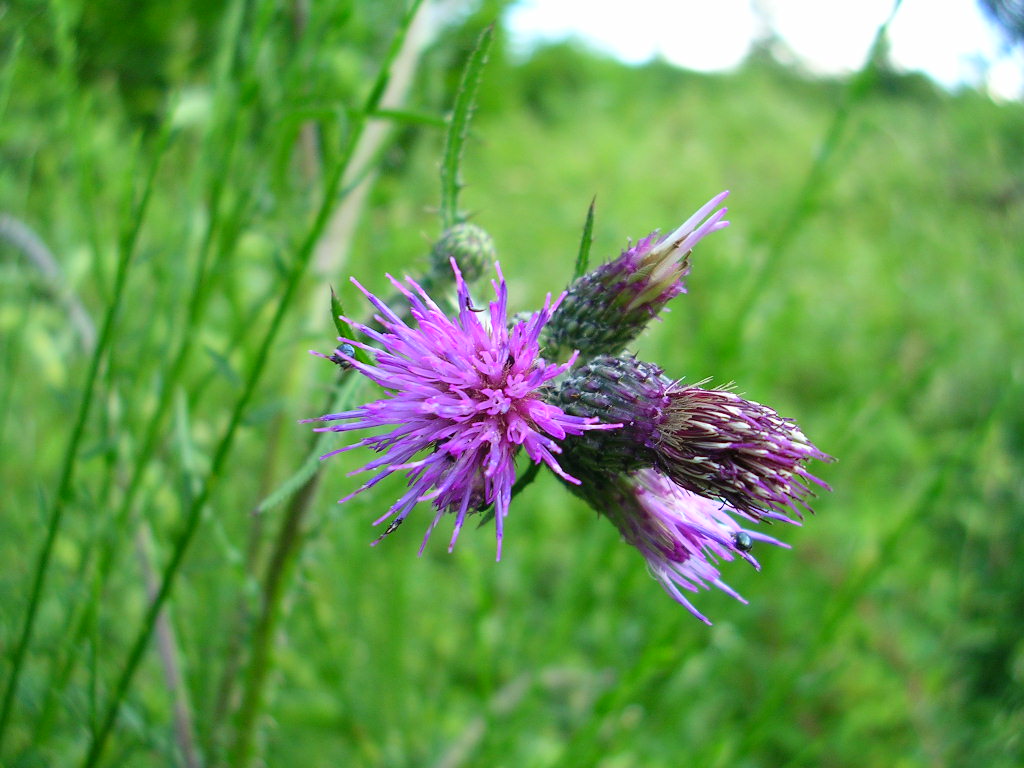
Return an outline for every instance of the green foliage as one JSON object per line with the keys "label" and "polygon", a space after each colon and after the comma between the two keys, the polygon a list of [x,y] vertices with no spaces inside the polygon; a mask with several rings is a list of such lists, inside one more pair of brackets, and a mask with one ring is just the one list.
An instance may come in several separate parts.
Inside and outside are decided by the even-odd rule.
{"label": "green foliage", "polygon": [[460,175],[460,163],[472,116],[476,108],[477,93],[493,35],[493,27],[488,26],[482,33],[467,62],[455,96],[454,106],[450,115],[441,164],[441,199],[440,212],[442,229],[446,230],[465,219],[458,210],[458,196],[464,183]]}
{"label": "green foliage", "polygon": [[[12,695],[0,759],[5,766],[76,765],[109,723],[110,737],[96,764],[183,765],[174,711],[184,708],[202,764],[243,764],[254,754],[270,765],[599,765],[603,766],[982,765],[1009,768],[1024,763],[1024,646],[1020,640],[1024,434],[1022,362],[1024,271],[1024,108],[967,91],[953,95],[881,67],[860,83],[809,80],[760,54],[728,76],[680,72],[661,62],[630,68],[563,44],[515,61],[496,32],[473,123],[462,148],[460,204],[496,239],[514,310],[534,308],[568,283],[588,241],[591,266],[656,228],[668,231],[719,189],[730,188],[730,226],[698,246],[688,291],[640,342],[637,352],[692,382],[710,376],[793,417],[838,463],[819,470],[834,487],[802,529],[772,530],[794,550],[758,550],[762,572],[726,563],[724,579],[751,601],[745,606],[713,592],[694,598],[716,624],[708,630],[666,597],[611,528],[542,473],[512,504],[501,564],[494,565],[493,527],[468,528],[448,556],[443,522],[421,559],[414,556],[429,516],[425,509],[373,548],[371,522],[400,491],[400,478],[338,507],[366,456],[344,453],[321,465],[315,457],[349,443],[330,434],[315,442],[299,420],[354,402],[354,376],[336,388],[336,366],[305,354],[310,347],[329,353],[336,331],[324,306],[330,283],[351,315],[367,308],[345,277],[387,294],[384,273],[419,272],[440,223],[435,207],[445,133],[437,127],[485,20],[473,15],[426,53],[365,209],[342,275],[302,269],[342,192],[340,175],[389,71],[404,4],[308,3],[308,19],[264,2],[146,8],[135,23],[114,23],[114,5],[12,5],[0,49],[0,210],[33,227],[62,266],[62,286],[48,285],[16,243],[0,239],[0,476],[5,493],[0,525],[0,685]],[[147,530],[156,542],[149,569],[171,575],[164,598],[177,656],[144,634],[156,624],[133,542]],[[72,300],[110,333],[92,349],[66,308]],[[117,74],[139,57],[135,39],[153,47],[136,84]],[[580,212],[596,194],[602,203],[580,240]],[[168,658],[177,658],[181,687],[167,684]],[[151,194],[142,206],[147,171],[156,168]],[[34,603],[34,630],[17,653]]]}

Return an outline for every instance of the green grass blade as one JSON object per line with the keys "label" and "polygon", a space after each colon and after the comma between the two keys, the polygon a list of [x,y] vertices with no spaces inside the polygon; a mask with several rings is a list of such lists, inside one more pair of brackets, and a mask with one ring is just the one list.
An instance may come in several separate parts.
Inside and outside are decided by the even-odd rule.
{"label": "green grass blade", "polygon": [[459,170],[463,147],[468,134],[470,122],[475,108],[482,70],[485,65],[493,36],[493,26],[488,26],[483,30],[464,68],[450,120],[442,158],[440,178],[441,184],[441,198],[440,211],[442,230],[447,230],[461,220],[458,210],[458,196],[462,185]]}
{"label": "green grass blade", "polygon": [[[130,515],[142,484],[142,479],[164,432],[164,424],[172,402],[174,393],[187,366],[193,347],[200,336],[190,331],[202,322],[208,300],[213,292],[214,285],[210,277],[217,274],[221,261],[232,247],[231,243],[222,242],[214,249],[223,216],[221,203],[232,166],[239,132],[237,123],[226,128],[221,151],[214,163],[208,200],[210,215],[203,232],[195,274],[180,340],[165,373],[155,408],[145,426],[124,491],[111,518],[110,531],[122,531]],[[101,593],[126,537],[115,535],[107,537],[108,544],[98,554],[97,575]],[[69,634],[71,648],[79,642],[86,627],[87,613],[79,613],[77,620],[70,618],[67,626],[74,627]],[[67,684],[77,658],[71,654],[66,668],[57,679],[51,679],[50,687],[56,686],[59,696]],[[81,611],[77,603],[70,608],[72,612]],[[211,143],[217,143],[215,137],[211,137]]]}
{"label": "green grass blade", "polygon": [[[251,758],[257,719],[262,706],[267,675],[272,667],[272,643],[282,600],[295,557],[301,547],[302,538],[301,531],[304,519],[316,490],[318,474],[315,470],[300,486],[282,523],[264,579],[263,588],[263,606],[253,634],[251,659],[246,671],[241,703],[236,720],[235,740],[231,747],[230,759],[231,765],[246,766]],[[395,34],[377,79],[377,84],[370,94],[358,119],[348,146],[347,157],[341,166],[347,166],[369,116],[377,110],[392,65],[403,49],[410,29],[421,4],[421,0],[417,0],[411,6]],[[324,209],[323,213],[325,225],[329,209]],[[336,314],[342,314],[339,302]],[[340,185],[342,175],[336,179]],[[332,313],[336,305],[332,300]],[[311,247],[318,241],[312,240]]]}
{"label": "green grass blade", "polygon": [[[108,531],[123,531],[133,508],[146,470],[160,442],[174,393],[186,369],[195,342],[200,336],[192,331],[202,323],[208,300],[215,290],[215,279],[222,274],[221,262],[234,247],[240,218],[247,205],[247,194],[239,195],[230,215],[223,213],[243,126],[235,86],[243,15],[243,2],[235,2],[225,17],[222,49],[217,59],[214,110],[216,115],[204,142],[202,168],[210,168],[205,203],[210,213],[204,227],[198,250],[197,264],[182,325],[182,332],[170,364],[163,375],[157,403],[145,426],[124,491],[108,525]],[[96,570],[97,593],[101,595],[126,537],[108,534],[105,547],[100,548]],[[66,625],[70,628],[68,648],[75,648],[88,628],[89,614],[76,603],[71,607]],[[57,698],[63,696],[78,659],[77,654],[69,653],[66,662],[51,678],[49,687]],[[83,570],[90,564],[83,562]]]}
{"label": "green grass blade", "polygon": [[389,81],[392,66],[402,50],[408,32],[424,0],[414,0],[405,14],[392,38],[391,43],[380,68],[375,82],[368,95],[361,114],[356,117],[359,124],[358,131],[360,132],[367,116],[377,112]]}
{"label": "green grass blade", "polygon": [[15,38],[6,62],[0,75],[0,120],[5,115],[16,70],[23,43],[23,36],[19,33]]}
{"label": "green grass blade", "polygon": [[593,228],[595,211],[596,195],[589,205],[581,237],[577,258],[573,275],[573,280],[577,279],[585,274],[588,270],[590,252],[593,241]]}
{"label": "green grass blade", "polygon": [[[157,618],[172,589],[182,563],[201,521],[202,511],[221,477],[240,423],[265,367],[271,348],[324,230],[338,198],[343,176],[349,164],[366,122],[365,116],[375,109],[387,80],[387,69],[401,49],[401,44],[420,4],[419,0],[414,3],[394,39],[375,87],[368,98],[362,119],[354,126],[343,154],[335,164],[328,178],[317,214],[297,252],[270,323],[246,378],[245,386],[234,407],[227,426],[219,442],[203,485],[186,512],[184,523],[162,575],[159,588],[148,608],[100,724],[90,743],[82,765],[95,766],[101,757],[125,697],[151,638]],[[257,710],[253,710],[250,725],[236,745],[235,764],[245,764],[252,743],[244,734],[250,734]]]}
{"label": "green grass blade", "polygon": [[[272,667],[273,657],[272,645],[286,587],[290,583],[295,561],[305,539],[305,519],[318,486],[319,471],[322,466],[320,457],[327,449],[332,433],[321,433],[315,441],[313,450],[298,472],[271,496],[280,494],[282,499],[292,497],[292,502],[282,520],[262,581],[263,606],[254,629],[251,643],[252,657],[245,673],[242,700],[238,713],[232,764],[244,766],[249,758],[257,715],[262,707],[266,677]],[[331,409],[347,409],[353,405],[365,379],[350,375],[344,378]],[[260,504],[270,506],[271,497]]]}

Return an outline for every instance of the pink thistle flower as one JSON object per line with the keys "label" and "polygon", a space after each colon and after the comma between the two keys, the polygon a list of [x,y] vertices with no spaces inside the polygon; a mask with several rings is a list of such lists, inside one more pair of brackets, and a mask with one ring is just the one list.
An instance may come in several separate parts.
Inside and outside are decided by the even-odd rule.
{"label": "pink thistle flower", "polygon": [[703,622],[712,624],[690,601],[681,590],[692,592],[715,587],[746,604],[746,600],[721,580],[717,562],[742,558],[759,570],[761,565],[750,553],[754,540],[782,547],[790,547],[781,541],[741,526],[735,518],[755,521],[754,517],[727,505],[687,491],[656,469],[642,469],[627,473],[586,476],[586,484],[575,491],[615,524],[626,542],[637,548],[647,561],[649,571],[670,596]]}
{"label": "pink thistle flower", "polygon": [[[564,295],[553,303],[549,294],[541,311],[509,326],[507,318],[507,285],[497,264],[498,280],[492,282],[496,297],[485,311],[473,308],[469,290],[453,259],[458,299],[458,317],[450,319],[415,281],[407,277],[404,284],[387,276],[409,303],[412,326],[380,299],[352,280],[378,312],[374,318],[382,330],[343,318],[380,348],[345,338],[333,357],[339,358],[387,391],[384,397],[361,407],[305,421],[340,422],[316,430],[338,432],[383,427],[392,429],[327,454],[323,458],[357,447],[368,447],[382,455],[360,469],[376,473],[340,504],[398,471],[405,471],[409,488],[374,525],[390,520],[384,535],[394,530],[420,501],[432,501],[437,510],[419,552],[446,511],[457,516],[449,546],[451,551],[467,516],[494,504],[498,560],[516,472],[514,458],[521,448],[534,463],[543,463],[568,484],[580,482],[564,471],[554,456],[562,451],[557,441],[590,429],[615,428],[592,418],[572,416],[541,398],[544,386],[574,365],[576,353],[562,365],[548,363],[540,356],[539,335]],[[345,343],[376,355],[376,365],[366,365],[345,351]]]}

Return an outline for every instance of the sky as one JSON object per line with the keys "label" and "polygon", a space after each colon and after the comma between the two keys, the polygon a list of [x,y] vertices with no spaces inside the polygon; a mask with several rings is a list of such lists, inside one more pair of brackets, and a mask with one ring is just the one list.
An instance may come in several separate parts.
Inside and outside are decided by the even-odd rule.
{"label": "sky", "polygon": [[[506,21],[513,46],[526,50],[537,41],[553,41],[573,35],[627,63],[642,63],[657,55],[684,68],[715,72],[736,67],[770,25],[805,68],[817,74],[841,74],[857,70],[864,62],[878,28],[892,12],[893,0],[641,0],[622,2],[595,0],[522,0],[508,11]],[[889,30],[891,60],[900,69],[923,72],[950,90],[965,85],[984,88],[996,99],[1024,99],[1024,49],[1008,50],[999,32],[983,13],[975,0],[903,0]]]}

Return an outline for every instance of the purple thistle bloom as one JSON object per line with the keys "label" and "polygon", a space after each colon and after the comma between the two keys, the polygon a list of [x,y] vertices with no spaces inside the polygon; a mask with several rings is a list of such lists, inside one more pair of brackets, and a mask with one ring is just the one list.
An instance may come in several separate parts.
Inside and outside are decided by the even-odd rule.
{"label": "purple thistle bloom", "polygon": [[710,200],[667,237],[659,238],[657,231],[640,240],[617,258],[580,277],[569,286],[566,299],[556,311],[544,334],[545,350],[579,350],[586,357],[620,352],[643,331],[652,318],[656,317],[668,302],[686,290],[683,280],[690,270],[689,255],[700,239],[729,225],[724,219],[727,209],[718,207],[729,193],[725,191]]}
{"label": "purple thistle bloom", "polygon": [[541,311],[510,326],[507,321],[507,286],[497,264],[498,281],[491,281],[497,298],[489,304],[486,324],[472,305],[469,290],[453,259],[458,298],[458,318],[450,319],[415,281],[406,277],[406,286],[388,275],[395,288],[407,299],[415,325],[410,325],[381,300],[353,281],[379,313],[374,317],[382,330],[343,318],[379,346],[380,350],[351,338],[338,340],[375,354],[377,365],[365,365],[341,349],[334,353],[387,392],[384,397],[361,407],[307,421],[346,422],[316,429],[336,432],[392,426],[389,432],[364,438],[352,446],[327,453],[323,458],[364,445],[381,454],[361,470],[377,473],[341,503],[398,471],[405,471],[408,489],[375,524],[392,519],[384,535],[396,528],[418,502],[432,500],[437,512],[422,542],[421,553],[431,532],[446,511],[457,515],[448,551],[452,550],[467,515],[495,505],[497,556],[500,561],[504,525],[516,476],[514,458],[521,447],[534,463],[543,463],[570,485],[580,482],[565,472],[554,457],[562,451],[557,441],[590,429],[609,429],[617,425],[596,424],[597,419],[569,415],[541,398],[541,388],[573,365],[575,354],[563,365],[549,364],[539,356],[539,334],[565,294],[552,304],[549,294]]}
{"label": "purple thistle bloom", "polygon": [[755,517],[788,520],[790,512],[802,519],[804,511],[813,512],[806,499],[813,495],[811,484],[830,490],[827,484],[810,473],[802,464],[810,460],[833,461],[831,457],[814,446],[793,420],[781,417],[775,410],[726,390],[674,385],[668,393],[670,400],[660,446],[665,471],[678,484],[702,493],[720,497],[733,506]]}
{"label": "purple thistle bloom", "polygon": [[809,472],[803,464],[812,459],[828,461],[832,458],[815,447],[792,420],[780,417],[773,409],[724,390],[685,386],[664,376],[660,367],[629,357],[600,356],[574,371],[559,384],[553,401],[569,413],[583,417],[595,416],[624,425],[612,433],[594,433],[572,438],[564,444],[571,464],[596,473],[656,467],[684,489],[721,500],[752,517],[788,520],[790,513],[802,518],[813,483],[828,490],[828,486]]}
{"label": "purple thistle bloom", "polygon": [[730,561],[739,556],[760,570],[759,562],[749,553],[754,540],[788,548],[787,544],[753,530],[742,527],[735,518],[755,519],[739,510],[685,490],[659,471],[652,469],[642,469],[628,473],[585,474],[583,486],[572,489],[614,523],[627,543],[635,546],[646,559],[650,573],[674,599],[705,623],[712,624],[680,590],[694,592],[714,586],[745,604],[748,602],[721,580],[717,560]]}

